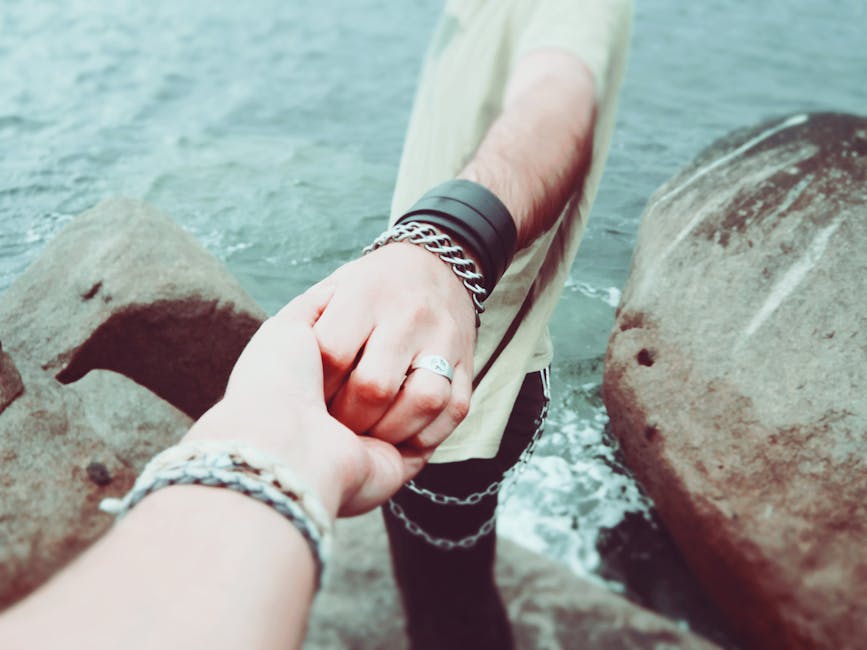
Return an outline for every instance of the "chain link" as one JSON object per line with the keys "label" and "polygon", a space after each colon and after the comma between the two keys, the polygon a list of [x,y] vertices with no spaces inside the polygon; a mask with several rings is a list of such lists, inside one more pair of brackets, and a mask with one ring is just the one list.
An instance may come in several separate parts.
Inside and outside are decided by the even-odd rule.
{"label": "chain link", "polygon": [[467,258],[462,247],[454,244],[450,237],[431,225],[413,221],[409,221],[394,226],[384,232],[371,244],[363,250],[363,254],[367,254],[391,242],[406,242],[423,247],[436,255],[452,269],[469,293],[475,308],[478,328],[480,322],[479,317],[485,310],[484,303],[488,293],[483,284],[483,276],[477,271],[475,263]]}
{"label": "chain link", "polygon": [[513,467],[505,473],[502,479],[494,482],[482,491],[471,494],[465,497],[457,497],[436,492],[417,486],[414,481],[407,482],[407,487],[415,493],[426,498],[436,504],[441,505],[454,505],[461,506],[478,504],[483,498],[494,495],[505,482],[510,479],[512,475],[518,475],[524,471],[525,467],[533,453],[543,430],[550,398],[549,370],[547,368],[541,371],[543,388],[544,403],[539,416],[534,423],[536,428],[530,442]]}
{"label": "chain link", "polygon": [[530,442],[521,455],[515,465],[506,472],[501,479],[492,483],[483,490],[464,497],[456,497],[432,491],[418,486],[411,480],[406,486],[413,492],[439,505],[454,505],[461,506],[478,504],[482,499],[494,495],[502,486],[503,494],[492,517],[485,521],[476,532],[457,540],[433,536],[422,528],[418,523],[410,519],[403,508],[391,499],[388,503],[391,513],[401,521],[408,532],[423,539],[429,544],[442,550],[467,549],[473,547],[480,539],[493,531],[498,513],[507,496],[507,490],[513,487],[518,478],[525,470],[541,436],[547,416],[550,400],[550,387],[549,368],[541,371],[544,397],[543,404],[539,415],[535,422],[536,427]]}
{"label": "chain link", "polygon": [[417,523],[409,518],[402,507],[392,500],[388,500],[389,508],[393,515],[401,521],[408,532],[423,539],[429,544],[439,549],[448,551],[458,548],[468,549],[473,547],[480,539],[493,531],[496,520],[496,513],[489,519],[474,533],[458,540],[432,536]]}

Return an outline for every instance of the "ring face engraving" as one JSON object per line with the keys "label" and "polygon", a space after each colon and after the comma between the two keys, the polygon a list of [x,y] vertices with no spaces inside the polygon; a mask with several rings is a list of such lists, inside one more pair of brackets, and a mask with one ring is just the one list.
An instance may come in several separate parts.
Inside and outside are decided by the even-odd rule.
{"label": "ring face engraving", "polygon": [[444,360],[446,359],[439,358],[432,360],[430,368],[436,372],[443,374],[447,374],[449,370],[449,364]]}
{"label": "ring face engraving", "polygon": [[454,373],[454,369],[448,361],[444,357],[437,355],[427,355],[419,358],[411,365],[411,370],[415,370],[420,368],[425,369],[444,377],[451,383]]}

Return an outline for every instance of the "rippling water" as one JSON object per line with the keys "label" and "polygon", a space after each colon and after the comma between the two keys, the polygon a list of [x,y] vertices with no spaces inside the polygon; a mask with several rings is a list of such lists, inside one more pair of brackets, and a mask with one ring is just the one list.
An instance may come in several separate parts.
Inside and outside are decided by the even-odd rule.
{"label": "rippling water", "polygon": [[[106,196],[120,194],[143,198],[169,213],[226,263],[253,296],[271,311],[357,253],[383,227],[421,56],[441,3],[415,1],[255,0],[245,3],[211,0],[63,0],[37,2],[2,0],[0,16],[0,290],[8,286],[66,221]],[[701,627],[703,615],[690,610],[688,580],[670,577],[681,572],[637,487],[623,470],[606,429],[607,419],[600,400],[601,362],[621,287],[626,278],[640,211],[649,194],[709,142],[728,131],[779,114],[807,110],[866,111],[866,0],[771,0],[767,2],[638,0],[632,55],[606,175],[579,256],[552,325],[557,352],[554,370],[555,400],[546,436],[505,506],[500,531],[675,616],[683,616]]]}

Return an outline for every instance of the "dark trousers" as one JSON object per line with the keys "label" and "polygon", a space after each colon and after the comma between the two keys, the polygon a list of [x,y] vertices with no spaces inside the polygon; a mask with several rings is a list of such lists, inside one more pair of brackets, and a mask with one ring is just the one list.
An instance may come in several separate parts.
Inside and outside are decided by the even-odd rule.
{"label": "dark trousers", "polygon": [[[413,650],[507,650],[513,647],[511,628],[494,580],[495,532],[484,535],[470,548],[443,549],[408,531],[404,523],[392,513],[388,505],[382,509],[391,548],[394,575],[400,590],[407,619],[407,630]],[[485,490],[490,484],[500,480],[505,472],[515,464],[539,427],[547,404],[541,371],[526,376],[508,422],[497,455],[491,459],[474,459],[460,462],[428,465],[415,479],[416,486],[460,498]],[[432,537],[459,540],[473,534],[495,514],[498,494],[487,496],[474,505],[439,505],[405,487],[392,498],[411,520],[415,522]]]}

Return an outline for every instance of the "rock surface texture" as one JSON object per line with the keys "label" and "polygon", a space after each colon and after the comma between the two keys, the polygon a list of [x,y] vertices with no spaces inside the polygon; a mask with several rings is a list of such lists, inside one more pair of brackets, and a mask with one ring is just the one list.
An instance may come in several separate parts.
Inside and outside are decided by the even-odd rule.
{"label": "rock surface texture", "polygon": [[14,360],[30,359],[65,384],[77,380],[93,368],[109,369],[130,377],[195,419],[220,397],[235,359],[266,315],[221,263],[169,218],[140,202],[114,198],[79,216],[46,247],[37,261],[0,297],[0,341]]}
{"label": "rock surface texture", "polygon": [[0,607],[20,598],[100,535],[112,521],[96,509],[102,497],[123,495],[150,456],[176,441],[195,417],[220,398],[234,360],[265,315],[215,258],[168,218],[141,203],[119,199],[106,202],[76,219],[47,247],[42,255],[0,298],[0,465]]}
{"label": "rock surface texture", "polygon": [[0,416],[0,495],[0,608],[27,594],[108,529],[113,519],[97,509],[102,497],[123,495],[131,486],[134,478],[151,456],[175,442],[189,427],[192,420],[131,380],[110,371],[95,371],[67,387],[47,376],[36,366],[23,368],[25,391]]}
{"label": "rock surface texture", "polygon": [[688,561],[751,648],[861,648],[867,638],[867,300],[867,119],[839,114],[795,115],[731,135],[711,147],[652,197],[643,216],[631,273],[619,308],[606,359],[603,391],[611,422],[630,465],[647,490]]}
{"label": "rock surface texture", "polygon": [[[592,650],[673,650],[682,649],[711,650],[718,647],[631,603],[606,589],[575,577],[563,567],[501,539],[498,543],[497,577],[514,630],[516,645],[521,650],[571,650],[577,648]],[[333,650],[339,648],[373,650],[401,650],[409,647],[403,632],[403,616],[392,576],[386,536],[379,511],[364,516],[338,522],[334,560],[324,590],[316,599],[304,650]]]}
{"label": "rock surface texture", "polygon": [[0,415],[23,391],[23,385],[19,371],[10,357],[0,347]]}

